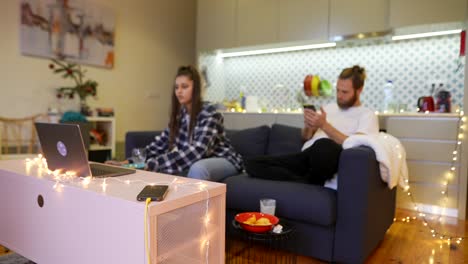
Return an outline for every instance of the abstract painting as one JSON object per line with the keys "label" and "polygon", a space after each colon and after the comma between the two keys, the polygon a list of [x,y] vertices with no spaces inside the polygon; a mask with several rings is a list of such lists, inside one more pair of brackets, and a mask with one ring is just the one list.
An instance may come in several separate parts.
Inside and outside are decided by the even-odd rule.
{"label": "abstract painting", "polygon": [[100,66],[108,68],[113,68],[114,62],[115,18],[113,12],[107,8],[97,5],[91,0],[20,0],[21,21],[20,19],[20,46],[22,54],[50,58],[55,58],[83,64]]}

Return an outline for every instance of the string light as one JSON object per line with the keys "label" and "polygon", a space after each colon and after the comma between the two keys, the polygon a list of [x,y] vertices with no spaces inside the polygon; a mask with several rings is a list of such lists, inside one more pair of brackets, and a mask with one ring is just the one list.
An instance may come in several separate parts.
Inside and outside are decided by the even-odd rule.
{"label": "string light", "polygon": [[[453,155],[451,164],[450,171],[445,174],[445,179],[442,183],[442,188],[441,193],[444,197],[443,198],[442,207],[439,213],[438,219],[441,224],[444,221],[443,214],[445,212],[449,197],[448,196],[448,187],[450,182],[453,178],[456,168],[455,163],[458,158],[459,149],[462,143],[461,139],[465,138],[464,137],[463,131],[466,127],[465,123],[467,119],[464,115],[464,111],[459,111],[459,117],[458,124],[459,130],[457,133],[457,140],[455,145],[455,149],[452,153]],[[429,228],[432,237],[439,237],[441,241],[446,239],[446,241],[449,246],[453,240],[458,244],[462,242],[465,237],[460,237],[450,236],[437,231],[435,228],[430,225],[428,219],[426,218],[426,214],[422,213],[416,203],[412,194],[407,191],[411,188],[408,184],[408,180],[406,180],[407,186],[403,189],[407,193],[410,198],[415,210],[422,219],[422,222],[424,226]],[[402,219],[402,222],[409,222],[408,217]],[[397,221],[396,217],[393,222]],[[442,243],[440,246],[442,250]],[[415,219],[416,217],[412,218]]]}
{"label": "string light", "polygon": [[107,186],[107,182],[106,184],[107,179],[105,177],[103,180],[102,187],[102,191],[105,192],[106,192]]}
{"label": "string light", "polygon": [[89,177],[85,177],[82,182],[83,187],[87,188],[90,183],[91,183],[92,177],[88,176]]}

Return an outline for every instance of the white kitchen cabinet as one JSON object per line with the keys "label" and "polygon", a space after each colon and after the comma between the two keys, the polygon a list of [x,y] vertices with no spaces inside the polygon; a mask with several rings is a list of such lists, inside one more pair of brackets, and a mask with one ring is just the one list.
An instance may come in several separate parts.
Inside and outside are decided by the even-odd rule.
{"label": "white kitchen cabinet", "polygon": [[389,22],[391,27],[394,28],[417,25],[450,22],[459,22],[464,21],[467,17],[467,6],[468,4],[466,0],[447,0],[443,1],[437,0],[390,0],[390,15]]}
{"label": "white kitchen cabinet", "polygon": [[355,0],[351,1],[347,0],[330,0],[330,37],[352,35],[360,33],[385,31],[389,29],[388,16],[388,0]]}
{"label": "white kitchen cabinet", "polygon": [[[397,192],[397,207],[414,210],[416,204],[421,210],[427,213],[440,213],[451,216],[457,216],[461,205],[459,201],[461,177],[460,168],[460,148],[458,151],[457,160],[453,160],[454,155],[453,152],[456,148],[457,144],[458,126],[459,116],[455,115],[415,115],[411,116],[399,115],[392,115],[385,117],[385,127],[388,133],[398,138],[406,150],[410,189],[415,203],[414,205],[406,192],[399,188]],[[447,200],[441,192],[445,190],[444,182],[447,181],[447,173],[450,173],[452,167],[454,167],[453,175],[448,183],[448,187]],[[445,207],[444,211],[440,210]]]}
{"label": "white kitchen cabinet", "polygon": [[287,1],[279,1],[279,42],[303,41],[308,40],[315,40],[324,42],[328,40],[328,28],[329,0],[317,0],[313,1],[307,0],[289,0]]}
{"label": "white kitchen cabinet", "polygon": [[198,0],[197,7],[197,29],[196,44],[198,52],[224,48],[230,48],[235,46],[236,40],[235,24],[236,18],[236,0]]}
{"label": "white kitchen cabinet", "polygon": [[279,4],[278,0],[237,0],[237,46],[248,46],[273,43],[278,42]]}

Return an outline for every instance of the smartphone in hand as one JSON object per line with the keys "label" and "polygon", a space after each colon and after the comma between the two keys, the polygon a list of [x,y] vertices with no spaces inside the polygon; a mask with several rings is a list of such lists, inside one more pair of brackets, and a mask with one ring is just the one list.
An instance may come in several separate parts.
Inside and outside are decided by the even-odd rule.
{"label": "smartphone in hand", "polygon": [[304,110],[305,109],[309,109],[315,111],[316,111],[316,109],[314,105],[308,104],[307,105],[303,105]]}
{"label": "smartphone in hand", "polygon": [[168,191],[168,185],[148,185],[143,188],[143,189],[137,196],[137,200],[140,201],[144,201],[148,198],[151,198],[151,201],[163,201]]}

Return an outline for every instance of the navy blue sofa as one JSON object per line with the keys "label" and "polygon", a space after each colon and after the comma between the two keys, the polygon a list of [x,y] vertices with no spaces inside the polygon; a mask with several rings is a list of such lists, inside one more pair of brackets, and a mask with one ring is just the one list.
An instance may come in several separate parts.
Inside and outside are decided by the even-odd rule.
{"label": "navy blue sofa", "polygon": [[[297,182],[275,181],[250,177],[244,173],[227,178],[222,181],[227,184],[226,213],[226,226],[228,234],[232,231],[231,221],[238,212],[259,211],[259,198],[276,198],[276,215],[289,221],[296,229],[295,236],[287,245],[286,249],[295,253],[337,263],[364,263],[366,259],[378,245],[394,220],[396,189],[389,190],[386,184],[381,180],[378,163],[373,150],[365,146],[343,150],[340,158],[338,176],[339,182],[337,190],[315,185]],[[275,124],[271,127],[263,126],[237,131],[227,131],[226,134],[236,150],[246,158],[261,155],[278,155],[300,151],[302,144],[299,128]],[[126,137],[126,156],[130,156],[131,148],[142,147],[149,143],[159,132],[127,132]]]}

